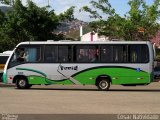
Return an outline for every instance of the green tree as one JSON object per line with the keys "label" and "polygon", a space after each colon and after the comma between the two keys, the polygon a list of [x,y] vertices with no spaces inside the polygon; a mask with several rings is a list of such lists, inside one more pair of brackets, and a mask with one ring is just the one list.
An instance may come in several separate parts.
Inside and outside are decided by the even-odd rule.
{"label": "green tree", "polygon": [[[0,44],[6,45],[8,46],[2,46],[2,48],[0,48],[0,51],[11,49],[13,49],[19,42],[26,41],[45,41],[48,39],[53,39],[55,40],[62,39],[63,35],[58,35],[54,34],[54,31],[60,23],[62,21],[61,16],[63,15],[65,19],[69,19],[70,20],[74,18],[73,14],[72,14],[74,9],[73,7],[69,9],[60,16],[55,14],[54,10],[48,11],[46,6],[41,8],[39,7],[34,3],[30,0],[28,0],[28,2],[27,6],[23,6],[20,0],[15,0],[14,2],[13,11],[10,11],[5,14],[5,19],[0,29]],[[1,19],[1,15],[0,13],[0,17]]]}
{"label": "green tree", "polygon": [[124,38],[122,37],[123,35],[122,24],[124,23],[125,19],[120,17],[119,15],[115,13],[115,8],[114,10],[108,0],[100,0],[97,2],[93,0],[89,3],[92,5],[92,8],[87,7],[89,6],[84,6],[81,10],[81,11],[85,11],[89,13],[90,13],[90,17],[95,19],[95,21],[91,22],[89,23],[91,24],[89,24],[91,28],[95,31],[99,33],[99,35],[104,35],[108,37],[110,38],[108,39]]}
{"label": "green tree", "polygon": [[64,12],[65,13],[60,13],[59,18],[61,21],[67,20],[71,21],[74,20],[74,14],[73,16],[74,12],[75,6],[71,6],[71,7]]}
{"label": "green tree", "polygon": [[[129,31],[131,35],[132,41],[133,39],[142,40],[148,40],[156,34],[158,30],[159,24],[158,25],[157,21],[160,16],[160,11],[158,7],[160,6],[160,0],[155,0],[153,4],[149,6],[149,4],[148,6],[144,0],[132,0],[128,2],[129,6],[130,6],[130,10],[126,16],[127,16],[126,19],[127,20],[131,23],[132,32]],[[127,32],[126,30],[126,35],[128,32],[128,30]],[[140,30],[141,28],[142,30],[142,31]],[[127,25],[126,27],[128,27]],[[131,30],[130,28],[129,30]]]}
{"label": "green tree", "polygon": [[14,4],[14,0],[0,0],[0,2],[8,5],[13,5]]}
{"label": "green tree", "polygon": [[1,27],[5,19],[5,17],[4,13],[0,10],[0,27]]}
{"label": "green tree", "polygon": [[81,10],[85,11],[89,13],[91,18],[95,18],[95,21],[91,22],[90,25],[93,29],[101,35],[104,35],[109,37],[110,39],[115,38],[129,40],[148,40],[156,34],[158,30],[159,25],[157,22],[157,20],[160,16],[160,11],[158,7],[160,6],[160,0],[155,0],[153,4],[149,6],[149,5],[145,4],[147,3],[143,0],[130,0],[128,3],[130,7],[130,11],[122,17],[118,15],[112,7],[108,0],[98,0],[98,2],[97,2],[93,0],[89,3],[92,5],[92,8],[87,7],[89,6],[84,6]]}

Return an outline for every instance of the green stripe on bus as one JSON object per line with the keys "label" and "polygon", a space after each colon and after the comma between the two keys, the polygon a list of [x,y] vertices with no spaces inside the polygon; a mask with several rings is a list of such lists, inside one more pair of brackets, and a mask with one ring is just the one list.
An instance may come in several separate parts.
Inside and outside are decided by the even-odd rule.
{"label": "green stripe on bus", "polygon": [[67,80],[52,80],[39,76],[28,76],[27,79],[28,77],[29,84],[73,84],[70,80],[66,79]]}
{"label": "green stripe on bus", "polygon": [[150,74],[146,72],[142,71],[139,71],[139,72],[133,69],[121,68],[94,68],[96,69],[92,69],[87,71],[81,72],[75,76],[74,75],[74,79],[78,80],[79,81],[83,84],[95,84],[96,78],[100,75],[104,75],[109,76],[112,80],[112,84],[131,84],[136,83],[134,84],[143,83],[150,83]]}
{"label": "green stripe on bus", "polygon": [[7,83],[8,82],[7,79],[6,73],[3,73],[2,79],[3,81],[3,83]]}
{"label": "green stripe on bus", "polygon": [[[148,73],[144,71],[139,71],[139,72],[133,69],[121,68],[94,68],[96,69],[92,69],[79,72],[79,74],[76,74],[73,78],[83,84],[89,84],[94,85],[96,82],[96,78],[101,75],[105,75],[109,76],[112,80],[112,84],[139,84],[148,83],[152,82],[150,80],[151,75]],[[29,82],[31,84],[73,84],[69,79],[65,80],[51,80],[43,77],[37,76],[28,76]]]}
{"label": "green stripe on bus", "polygon": [[30,71],[41,74],[42,75],[45,77],[48,76],[46,74],[40,71],[32,69],[26,68],[16,68],[16,70],[21,70]]}

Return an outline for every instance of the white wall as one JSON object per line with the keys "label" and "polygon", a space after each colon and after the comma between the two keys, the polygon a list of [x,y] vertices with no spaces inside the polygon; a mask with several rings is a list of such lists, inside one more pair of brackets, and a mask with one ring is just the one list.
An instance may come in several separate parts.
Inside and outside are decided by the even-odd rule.
{"label": "white wall", "polygon": [[[99,36],[98,37],[98,33],[94,33],[93,36],[93,41],[109,41],[108,38],[109,37]],[[91,38],[91,32],[90,32],[86,34],[85,34],[81,37],[81,41],[92,41]]]}

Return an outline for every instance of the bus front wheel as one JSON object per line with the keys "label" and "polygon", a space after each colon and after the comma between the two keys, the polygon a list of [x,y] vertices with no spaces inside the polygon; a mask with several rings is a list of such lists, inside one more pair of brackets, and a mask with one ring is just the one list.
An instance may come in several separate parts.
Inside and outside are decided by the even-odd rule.
{"label": "bus front wheel", "polygon": [[105,91],[109,90],[110,86],[110,80],[107,78],[99,78],[97,82],[97,86],[99,90],[104,91]]}
{"label": "bus front wheel", "polygon": [[16,85],[18,89],[27,89],[31,87],[31,85],[29,85],[27,79],[23,78],[25,77],[21,77],[16,80]]}

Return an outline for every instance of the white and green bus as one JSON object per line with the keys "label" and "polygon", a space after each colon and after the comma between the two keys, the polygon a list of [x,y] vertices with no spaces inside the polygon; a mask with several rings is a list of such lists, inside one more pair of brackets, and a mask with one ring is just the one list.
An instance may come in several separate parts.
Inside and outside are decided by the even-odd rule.
{"label": "white and green bus", "polygon": [[13,53],[9,58],[5,67],[3,78],[4,83],[15,83],[18,88],[23,89],[29,88],[33,85],[47,85],[54,84],[73,85],[71,84],[80,85],[95,85],[101,90],[108,90],[111,84],[116,85],[147,85],[153,81],[153,75],[154,53],[153,46],[150,42],[146,41],[122,41],[100,42],[91,42],[57,41],[48,41],[44,42],[23,42],[17,45]]}

